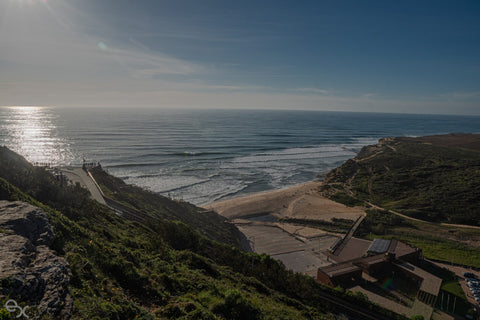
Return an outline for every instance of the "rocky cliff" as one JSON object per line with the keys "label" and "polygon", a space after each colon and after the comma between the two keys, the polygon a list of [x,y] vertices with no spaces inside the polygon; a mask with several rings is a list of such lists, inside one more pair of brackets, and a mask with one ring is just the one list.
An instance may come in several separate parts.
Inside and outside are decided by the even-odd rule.
{"label": "rocky cliff", "polygon": [[68,318],[72,308],[72,301],[67,289],[71,276],[68,264],[63,258],[58,256],[50,247],[55,237],[54,233],[45,213],[40,209],[29,204],[21,202],[0,201],[0,298],[7,299],[13,299],[18,303],[29,307],[25,312],[32,318]]}

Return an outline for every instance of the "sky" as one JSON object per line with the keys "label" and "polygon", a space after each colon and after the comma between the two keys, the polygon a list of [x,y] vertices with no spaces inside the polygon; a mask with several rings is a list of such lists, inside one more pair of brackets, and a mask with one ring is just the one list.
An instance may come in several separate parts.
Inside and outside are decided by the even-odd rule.
{"label": "sky", "polygon": [[217,0],[0,0],[0,105],[11,106],[23,105],[80,107],[237,108],[452,114],[480,115],[480,1],[427,1],[382,1],[356,0],[347,1]]}

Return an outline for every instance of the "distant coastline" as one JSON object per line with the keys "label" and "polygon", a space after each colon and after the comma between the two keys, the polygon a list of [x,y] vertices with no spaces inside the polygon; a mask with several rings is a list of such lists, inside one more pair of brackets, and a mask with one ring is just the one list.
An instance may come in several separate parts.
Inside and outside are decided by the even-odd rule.
{"label": "distant coastline", "polygon": [[[364,236],[368,233],[398,237],[408,242],[416,240],[409,235],[412,233],[428,239],[434,238],[438,247],[426,248],[429,255],[432,259],[445,260],[445,247],[451,256],[467,265],[479,259],[478,254],[471,255],[469,259],[463,258],[464,251],[470,251],[480,245],[478,218],[478,166],[480,154],[480,134],[454,134],[426,136],[416,138],[404,137],[380,139],[379,143],[364,147],[356,156],[330,172],[323,181],[313,181],[278,190],[262,192],[211,203],[202,207],[222,215],[234,223],[250,242],[251,249],[259,253],[266,253],[283,262],[287,267],[299,272],[314,275],[314,268],[329,264],[322,255],[346,229],[362,217],[367,220],[359,236]],[[321,250],[316,253],[309,252],[311,246]],[[442,211],[435,207],[436,202],[442,205]],[[313,246],[315,239],[324,239]],[[408,207],[400,204],[410,201]],[[376,181],[376,185],[364,185]],[[461,234],[470,234],[467,239]],[[464,247],[457,247],[460,242]]]}
{"label": "distant coastline", "polygon": [[[314,180],[318,175],[322,176],[357,154],[363,146],[377,143],[380,138],[396,136],[420,136],[452,132],[480,132],[479,117],[461,116],[331,112],[250,110],[209,110],[115,109],[115,118],[109,108],[90,109],[48,108],[0,108],[0,143],[25,156],[30,161],[66,165],[72,164],[81,165],[83,158],[93,161],[100,161],[107,171],[127,182],[173,198],[188,201],[198,205],[268,190],[276,190]],[[38,133],[33,136],[23,129],[28,127]]]}

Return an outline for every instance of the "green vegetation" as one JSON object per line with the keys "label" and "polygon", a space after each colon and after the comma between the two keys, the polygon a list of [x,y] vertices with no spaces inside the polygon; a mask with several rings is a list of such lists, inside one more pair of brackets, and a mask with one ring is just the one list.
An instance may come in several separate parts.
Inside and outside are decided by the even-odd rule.
{"label": "green vegetation", "polygon": [[[446,269],[440,268],[432,264],[424,264],[423,268],[429,272],[435,275],[443,280],[440,294],[437,299],[436,306],[439,309],[443,310],[447,310],[447,306],[449,312],[454,311],[455,314],[461,315],[465,315],[470,308],[470,304],[467,299],[461,287],[455,274]],[[446,304],[448,300],[449,304]],[[455,307],[455,310],[452,309]]]}
{"label": "green vegetation", "polygon": [[[373,208],[368,203],[381,207],[387,210],[367,210],[367,217],[357,232],[366,237],[396,238],[421,248],[426,257],[438,260],[471,266],[480,266],[480,230],[441,225],[441,222],[461,224],[480,225],[480,135],[447,135],[418,138],[400,138],[384,139],[377,145],[363,148],[356,158],[346,161],[343,165],[329,173],[322,190],[326,196],[336,201],[349,205],[362,203],[368,208]],[[405,219],[390,212],[392,211],[433,223]]]}
{"label": "green vegetation", "polygon": [[11,319],[10,314],[6,309],[2,308],[1,310],[0,308],[0,320],[7,320]]}
{"label": "green vegetation", "polygon": [[123,180],[112,176],[108,174],[100,168],[97,167],[90,171],[101,187],[102,191],[110,197],[131,207],[141,211],[146,212],[161,219],[174,220],[180,221],[195,229],[210,239],[219,241],[230,244],[234,246],[239,246],[240,240],[240,234],[236,227],[230,223],[223,217],[213,212],[205,210],[183,201],[174,201],[165,197],[132,185],[125,184]]}
{"label": "green vegetation", "polygon": [[[327,177],[327,189],[332,199],[350,205],[355,203],[352,197],[358,201],[367,201],[384,208],[394,210],[413,217],[428,221],[480,225],[480,150],[463,149],[453,146],[428,143],[421,139],[408,139],[396,138],[390,140],[386,140],[375,147],[365,147],[355,159],[347,161],[344,165],[332,171]],[[452,136],[445,136],[446,141]],[[334,193],[331,188],[336,189]]]}
{"label": "green vegetation", "polygon": [[466,301],[466,297],[464,292],[461,286],[458,281],[459,280],[449,280],[451,281],[444,282],[442,285],[442,290],[451,294],[457,297]]}
{"label": "green vegetation", "polygon": [[341,191],[337,191],[329,198],[332,200],[343,204],[349,207],[360,206],[364,205],[363,201],[359,200],[356,198],[351,196],[346,192]]}
{"label": "green vegetation", "polygon": [[371,239],[376,238],[384,238],[388,239],[395,238],[415,246],[421,248],[424,256],[432,259],[469,266],[476,266],[480,265],[480,252],[477,247],[468,244],[469,241],[475,240],[480,238],[480,230],[475,230],[471,229],[463,230],[457,228],[425,223],[406,219],[383,210],[369,209],[365,219],[357,230],[357,235],[366,237]]}
{"label": "green vegetation", "polygon": [[43,169],[33,167],[22,158],[5,148],[0,148],[0,199],[25,201],[45,209],[57,237],[52,247],[69,262],[72,274],[69,291],[73,299],[73,319],[222,319],[334,319],[336,314],[344,312],[321,300],[322,295],[336,296],[353,303],[359,307],[383,313],[392,320],[403,318],[368,302],[364,298],[349,292],[335,290],[318,284],[310,277],[289,271],[279,262],[268,256],[242,252],[236,247],[237,235],[230,236],[231,227],[221,219],[188,204],[176,202],[120,183],[116,185],[118,181],[105,175],[101,182],[110,195],[131,206],[158,217],[143,224],[126,220],[116,215],[109,209],[89,199],[87,192],[78,186],[64,186]]}
{"label": "green vegetation", "polygon": [[278,221],[283,222],[294,224],[316,228],[330,232],[339,233],[347,233],[349,229],[353,226],[354,220],[333,218],[332,221],[316,220],[307,219],[289,218],[285,218]]}
{"label": "green vegetation", "polygon": [[403,234],[397,239],[408,241],[409,243],[422,249],[424,256],[436,260],[455,263],[467,266],[478,266],[480,262],[480,255],[478,249],[472,247],[455,241],[443,239],[439,237],[431,236],[424,236],[414,237],[410,234]]}
{"label": "green vegetation", "polygon": [[[357,231],[371,239],[376,238],[381,238],[390,239],[395,238],[420,248],[422,249],[423,255],[432,259],[474,266],[480,265],[480,254],[478,249],[459,242],[442,238],[439,234],[448,234],[447,228],[414,221],[410,221],[386,211],[373,209],[366,210],[367,216]],[[450,308],[453,308],[453,302],[456,298],[455,309],[455,313],[461,315],[466,314],[470,306],[456,276],[448,270],[439,268],[431,264],[427,263],[421,266],[425,270],[441,278],[443,281],[441,289],[446,303],[447,296],[451,295],[449,302],[451,300]],[[437,301],[437,308],[441,309],[445,307],[439,298]]]}
{"label": "green vegetation", "polygon": [[361,233],[365,234],[372,233],[378,235],[384,235],[393,234],[397,228],[403,226],[407,227],[411,227],[413,225],[411,223],[407,222],[407,220],[401,217],[384,210],[369,209],[365,211],[367,214],[364,220],[357,230],[357,233]]}

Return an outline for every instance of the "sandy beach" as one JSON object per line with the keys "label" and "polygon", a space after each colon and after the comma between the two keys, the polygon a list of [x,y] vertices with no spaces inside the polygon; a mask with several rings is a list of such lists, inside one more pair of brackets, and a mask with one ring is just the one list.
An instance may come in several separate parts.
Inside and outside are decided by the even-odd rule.
{"label": "sandy beach", "polygon": [[338,218],[355,220],[361,215],[365,215],[364,211],[360,208],[352,208],[330,200],[320,195],[318,190],[322,183],[318,181],[314,181],[294,186],[286,189],[263,192],[232,199],[217,202],[204,206],[205,209],[212,210],[230,219],[234,219],[264,215],[269,214],[277,218],[289,218],[330,221],[333,218]]}
{"label": "sandy beach", "polygon": [[231,220],[245,236],[249,243],[250,249],[258,253],[265,253],[281,261],[289,269],[316,277],[316,272],[319,267],[331,264],[325,254],[343,235],[330,233],[319,229],[297,224],[281,222],[277,219],[288,218],[330,221],[334,218],[355,220],[366,213],[360,208],[351,208],[325,198],[318,192],[322,182],[314,181],[283,189],[258,193],[205,205],[204,209],[213,210]]}

